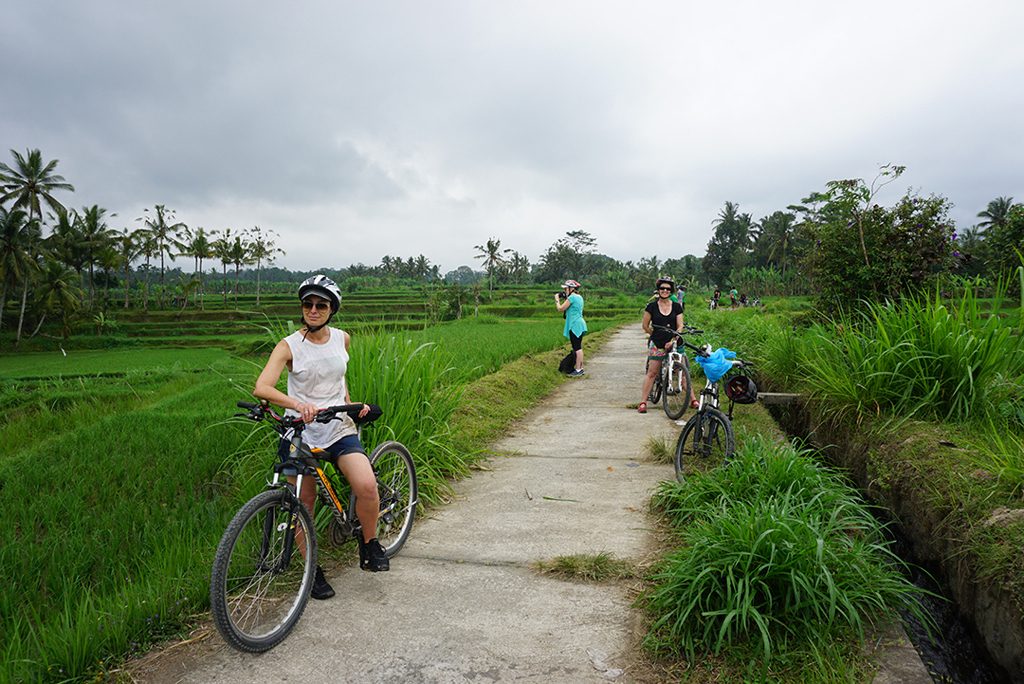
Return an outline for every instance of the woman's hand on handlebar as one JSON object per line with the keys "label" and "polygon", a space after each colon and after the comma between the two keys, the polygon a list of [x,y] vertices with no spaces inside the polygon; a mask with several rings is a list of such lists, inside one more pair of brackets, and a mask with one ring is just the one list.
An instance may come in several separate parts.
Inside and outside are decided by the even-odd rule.
{"label": "woman's hand on handlebar", "polygon": [[297,412],[303,421],[303,422],[308,423],[312,422],[317,416],[320,409],[315,405],[311,403],[302,402],[298,402],[291,408]]}

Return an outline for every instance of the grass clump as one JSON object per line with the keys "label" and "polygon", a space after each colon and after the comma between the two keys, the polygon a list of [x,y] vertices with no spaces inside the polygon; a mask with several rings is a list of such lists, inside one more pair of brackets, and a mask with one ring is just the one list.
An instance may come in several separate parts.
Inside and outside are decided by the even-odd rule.
{"label": "grass clump", "polygon": [[786,667],[810,660],[820,665],[836,643],[863,636],[867,626],[894,619],[896,607],[907,608],[926,622],[918,601],[921,592],[901,575],[902,562],[890,551],[879,524],[838,476],[816,466],[806,455],[789,446],[772,446],[768,441],[754,437],[741,447],[731,464],[686,482],[663,482],[652,502],[655,509],[664,513],[684,544],[668,556],[653,575],[653,586],[641,599],[654,619],[645,644],[656,652],[695,658],[698,653],[753,658],[766,667],[773,663]]}
{"label": "grass clump", "polygon": [[630,562],[615,557],[607,551],[595,554],[577,554],[565,556],[560,556],[550,560],[537,561],[533,566],[541,573],[559,577],[563,579],[590,582],[604,582],[632,578],[637,575],[636,569]]}
{"label": "grass clump", "polygon": [[674,443],[670,443],[664,438],[652,435],[646,441],[645,448],[651,460],[656,463],[674,463],[674,451],[675,447]]}

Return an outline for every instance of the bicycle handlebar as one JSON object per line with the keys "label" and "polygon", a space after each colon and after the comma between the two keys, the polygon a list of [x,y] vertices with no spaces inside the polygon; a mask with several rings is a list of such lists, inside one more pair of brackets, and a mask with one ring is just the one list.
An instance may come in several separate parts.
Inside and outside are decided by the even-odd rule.
{"label": "bicycle handlebar", "polygon": [[[246,409],[248,413],[236,415],[258,421],[269,418],[282,429],[295,428],[306,423],[300,416],[291,416],[279,414],[272,410],[268,402],[264,401],[257,403],[238,401],[236,405],[240,408]],[[355,419],[366,404],[362,403],[354,403],[327,407],[319,410],[313,420],[320,423],[326,423],[340,418],[338,414],[344,413]],[[380,416],[368,416],[363,422],[371,422]]]}
{"label": "bicycle handlebar", "polygon": [[[704,331],[685,324],[683,332],[681,332],[666,326],[652,325],[652,328],[668,332],[675,336],[682,345],[703,357],[708,357],[711,352],[710,344],[699,347],[692,344],[683,339],[683,334],[703,334]],[[734,367],[747,367],[751,368],[755,365],[748,361],[740,359],[731,360]]]}

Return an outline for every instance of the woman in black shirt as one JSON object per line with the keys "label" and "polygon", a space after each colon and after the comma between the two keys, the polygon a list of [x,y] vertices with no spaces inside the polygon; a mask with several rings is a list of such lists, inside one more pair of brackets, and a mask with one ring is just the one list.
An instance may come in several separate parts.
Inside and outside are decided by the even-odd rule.
{"label": "woman in black shirt", "polygon": [[[646,413],[648,400],[652,386],[661,369],[661,364],[668,353],[675,347],[676,339],[671,333],[653,327],[659,326],[681,331],[684,323],[682,306],[670,298],[675,291],[675,283],[671,278],[662,276],[656,281],[657,299],[648,303],[644,311],[642,322],[643,329],[648,335],[648,368],[643,384],[642,400],[638,406],[638,413]],[[691,393],[691,406],[695,402]]]}

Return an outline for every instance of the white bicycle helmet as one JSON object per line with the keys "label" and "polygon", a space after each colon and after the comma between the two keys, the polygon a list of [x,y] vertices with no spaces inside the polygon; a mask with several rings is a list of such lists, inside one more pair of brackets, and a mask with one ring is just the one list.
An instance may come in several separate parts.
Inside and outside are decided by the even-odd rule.
{"label": "white bicycle helmet", "polygon": [[340,290],[333,280],[322,274],[318,274],[311,277],[306,280],[299,286],[298,293],[300,301],[311,295],[318,296],[330,302],[332,315],[339,310],[342,295]]}
{"label": "white bicycle helmet", "polygon": [[577,280],[569,279],[564,282],[562,286],[563,288],[578,289],[582,286]]}
{"label": "white bicycle helmet", "polygon": [[322,274],[318,274],[304,281],[299,287],[298,294],[301,302],[305,297],[312,295],[320,297],[330,302],[330,313],[324,322],[319,325],[306,325],[306,332],[302,338],[312,332],[316,332],[329,324],[332,317],[340,309],[341,292],[333,280]]}

